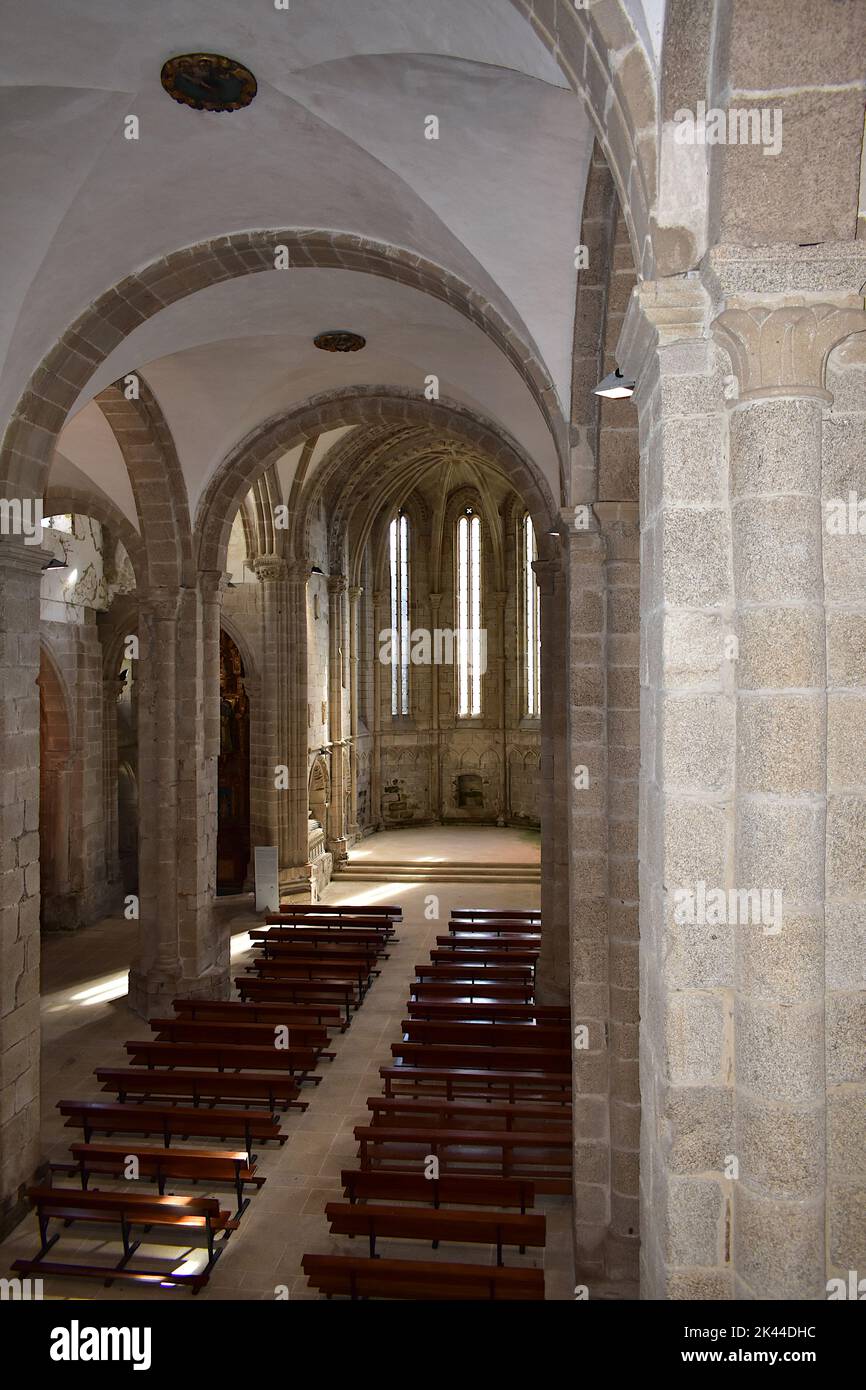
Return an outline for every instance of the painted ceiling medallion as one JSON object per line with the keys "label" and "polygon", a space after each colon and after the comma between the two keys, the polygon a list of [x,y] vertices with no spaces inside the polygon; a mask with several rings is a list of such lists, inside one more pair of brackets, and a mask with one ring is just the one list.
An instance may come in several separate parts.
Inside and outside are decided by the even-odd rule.
{"label": "painted ceiling medallion", "polygon": [[216,54],[196,53],[177,56],[166,61],[161,72],[162,86],[174,100],[200,110],[218,112],[239,110],[249,105],[257,93],[257,82],[252,73],[243,65],[235,60]]}
{"label": "painted ceiling medallion", "polygon": [[315,346],[321,350],[332,352],[355,352],[361,350],[366,344],[366,339],[358,334],[344,330],[336,330],[320,333],[314,340]]}

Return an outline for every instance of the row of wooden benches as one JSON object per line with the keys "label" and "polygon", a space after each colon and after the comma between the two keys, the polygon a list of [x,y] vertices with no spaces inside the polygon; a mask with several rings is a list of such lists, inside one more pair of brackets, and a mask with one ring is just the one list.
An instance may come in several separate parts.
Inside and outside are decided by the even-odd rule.
{"label": "row of wooden benches", "polygon": [[[332,1058],[329,1030],[345,1030],[363,999],[379,957],[385,957],[401,916],[400,908],[319,910],[293,907],[277,916],[279,929],[305,936],[296,958],[305,966],[297,979],[261,976],[273,989],[229,1001],[175,999],[173,1016],[151,1019],[152,1038],[126,1043],[130,1067],[98,1068],[95,1077],[116,1101],[58,1101],[66,1126],[83,1130],[83,1142],[72,1143],[70,1162],[50,1165],[52,1173],[78,1177],[80,1187],[39,1186],[27,1192],[39,1224],[41,1247],[34,1259],[15,1261],[15,1272],[97,1279],[109,1286],[116,1280],[190,1287],[195,1294],[206,1284],[217,1258],[248,1204],[247,1189],[258,1190],[266,1179],[258,1173],[254,1144],[286,1141],[276,1111],[307,1108],[300,1087],[321,1079],[313,1074],[322,1058]],[[52,1221],[109,1224],[119,1230],[123,1254],[114,1266],[47,1259],[60,1234],[48,1231]],[[167,1228],[182,1236],[204,1235],[206,1262],[201,1268],[131,1267],[141,1241],[132,1237],[136,1229]],[[214,1197],[176,1195],[166,1191],[180,1181],[233,1186],[237,1203],[234,1216]],[[162,1148],[136,1147],[131,1155],[129,1141],[91,1142],[93,1134],[159,1136]],[[364,974],[334,970],[335,959],[348,949],[353,964],[362,958],[372,967]],[[203,1137],[233,1147],[194,1149],[183,1141]],[[122,1182],[118,1191],[93,1189],[90,1182],[106,1178]],[[157,1192],[141,1192],[140,1182],[154,1183]]]}
{"label": "row of wooden benches", "polygon": [[[435,1299],[543,1299],[542,1269],[503,1267],[504,1247],[537,1248],[545,1246],[545,1216],[530,1211],[537,1192],[570,1192],[571,1136],[571,1050],[569,1010],[534,1005],[534,968],[539,945],[537,916],[453,913],[448,938],[439,938],[429,966],[418,966],[400,1042],[392,1045],[395,1064],[380,1068],[385,1094],[369,1099],[370,1125],[355,1127],[361,1170],[342,1174],[347,1203],[329,1203],[325,1210],[332,1234],[367,1238],[369,1256],[306,1254],[302,1264],[311,1285],[329,1297]],[[376,1241],[396,1239],[495,1246],[496,1265],[377,1258]]]}

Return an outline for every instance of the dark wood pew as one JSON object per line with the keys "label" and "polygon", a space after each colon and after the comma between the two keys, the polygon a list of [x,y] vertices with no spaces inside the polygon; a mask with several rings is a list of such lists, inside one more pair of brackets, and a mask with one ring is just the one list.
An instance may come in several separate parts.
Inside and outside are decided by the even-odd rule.
{"label": "dark wood pew", "polygon": [[451,918],[449,922],[449,931],[467,935],[485,934],[507,938],[511,936],[527,935],[540,938],[540,929],[530,921],[522,921],[494,918],[477,921]]}
{"label": "dark wood pew", "polygon": [[335,1052],[326,1050],[330,1038],[327,1030],[322,1026],[288,1025],[254,1022],[205,1021],[179,1017],[175,1018],[153,1018],[149,1021],[158,1041],[179,1042],[225,1043],[243,1046],[274,1047],[278,1029],[285,1025],[288,1048],[307,1048],[324,1058],[333,1059]]}
{"label": "dark wood pew", "polygon": [[398,1298],[425,1301],[503,1300],[542,1300],[544,1296],[543,1270],[453,1263],[374,1259],[306,1254],[301,1263],[310,1284],[330,1297],[341,1294],[353,1298]]}
{"label": "dark wood pew", "polygon": [[529,950],[540,949],[541,939],[539,934],[524,932],[509,932],[505,934],[464,932],[458,927],[451,926],[448,936],[440,935],[436,937],[436,946],[447,949],[487,951],[491,949],[499,951]]}
{"label": "dark wood pew", "polygon": [[488,1211],[458,1211],[440,1208],[381,1205],[377,1206],[332,1202],[325,1206],[325,1217],[330,1223],[330,1234],[367,1237],[370,1259],[375,1258],[376,1239],[403,1238],[413,1240],[431,1240],[436,1249],[441,1242],[495,1244],[497,1251],[497,1266],[503,1266],[503,1245],[543,1247],[545,1240],[545,1217],[539,1214],[496,1213]]}
{"label": "dark wood pew", "polygon": [[324,1026],[344,1031],[347,1025],[339,1005],[320,1002],[295,1003],[291,1002],[258,1003],[233,1000],[184,999],[173,999],[173,1008],[179,1016],[193,1020],[213,1021],[217,1020],[261,1022]]}
{"label": "dark wood pew", "polygon": [[307,980],[351,980],[355,982],[360,997],[364,995],[372,979],[371,958],[367,957],[355,961],[321,957],[317,960],[302,955],[290,958],[269,958],[255,961],[251,969],[260,978]]}
{"label": "dark wood pew", "polygon": [[354,1135],[359,1144],[359,1162],[362,1169],[395,1165],[404,1169],[422,1165],[431,1154],[439,1160],[440,1172],[461,1172],[482,1175],[489,1172],[502,1177],[521,1176],[533,1178],[538,1192],[568,1195],[571,1191],[571,1172],[573,1137],[571,1127],[555,1128],[551,1126],[541,1131],[523,1131],[451,1129],[419,1124],[415,1127],[355,1126]]}
{"label": "dark wood pew", "polygon": [[482,950],[465,949],[453,947],[438,947],[430,951],[431,964],[460,964],[478,968],[513,965],[523,965],[534,966],[538,958],[539,950],[530,948],[512,949],[495,949],[486,947]]}
{"label": "dark wood pew", "polygon": [[418,1065],[429,1068],[460,1068],[517,1071],[537,1071],[543,1075],[558,1074],[571,1075],[571,1052],[559,1049],[495,1046],[471,1046],[467,1044],[439,1044],[404,1041],[390,1045],[392,1056],[402,1058],[407,1065]]}
{"label": "dark wood pew", "polygon": [[572,1081],[570,1072],[544,1074],[540,1071],[475,1068],[462,1066],[440,1067],[433,1065],[404,1065],[380,1066],[379,1073],[383,1080],[385,1096],[442,1094],[450,1099],[458,1096],[503,1098],[514,1104],[519,1099],[557,1101],[564,1106],[571,1103]]}
{"label": "dark wood pew", "polygon": [[510,983],[493,981],[476,985],[458,981],[438,980],[425,982],[413,981],[410,986],[411,1000],[428,1001],[441,1000],[445,1002],[470,1004],[474,1002],[488,1003],[509,1002],[530,1006],[532,997],[532,981]]}
{"label": "dark wood pew", "polygon": [[365,978],[377,977],[381,972],[377,963],[382,956],[367,944],[339,943],[309,943],[300,938],[276,939],[266,939],[252,942],[255,953],[247,970],[264,971],[270,961],[285,961],[302,960],[315,963],[321,973],[333,965],[340,966],[348,964],[365,967]]}
{"label": "dark wood pew", "polygon": [[286,1071],[302,1080],[318,1084],[322,1078],[309,1074],[315,1071],[319,1055],[314,1049],[302,1048],[276,1049],[272,1047],[257,1047],[228,1044],[182,1043],[161,1042],[153,1040],[133,1040],[126,1043],[125,1048],[133,1064],[150,1068],[165,1067],[198,1069],[213,1068],[219,1071]]}
{"label": "dark wood pew", "polygon": [[504,965],[489,965],[479,960],[455,962],[450,959],[444,963],[420,963],[414,967],[418,983],[450,981],[477,985],[489,983],[522,983],[529,989],[534,989],[534,962],[528,965],[512,961]]}
{"label": "dark wood pew", "polygon": [[161,1134],[165,1148],[170,1147],[172,1138],[190,1136],[213,1136],[223,1139],[243,1139],[251,1162],[253,1141],[265,1142],[272,1140],[284,1145],[288,1136],[282,1133],[277,1117],[267,1112],[140,1104],[125,1104],[96,1101],[60,1101],[56,1103],[61,1115],[68,1116],[65,1127],[83,1129],[84,1143],[89,1143],[94,1132],[111,1134],[122,1133],[144,1135]]}
{"label": "dark wood pew", "polygon": [[343,980],[310,978],[306,979],[263,979],[249,974],[235,978],[235,984],[244,1002],[249,1001],[258,1003],[323,1001],[337,1002],[342,1008],[347,1026],[351,1020],[353,1008],[357,1008],[360,1001],[360,992],[354,982]]}
{"label": "dark wood pew", "polygon": [[357,930],[344,927],[338,930],[322,929],[301,925],[297,926],[277,926],[253,929],[248,934],[254,947],[266,947],[268,943],[290,942],[301,943],[315,950],[365,947],[372,953],[384,959],[390,958],[388,948],[390,941],[380,932],[373,930]]}
{"label": "dark wood pew", "polygon": [[125,1068],[98,1068],[95,1074],[104,1091],[115,1094],[120,1103],[125,1103],[128,1097],[142,1097],[155,1101],[166,1099],[183,1099],[194,1105],[205,1103],[240,1103],[250,1108],[260,1102],[271,1111],[292,1109],[307,1110],[308,1103],[299,1099],[299,1087],[294,1081],[277,1073],[217,1072],[202,1070],[172,1070],[129,1067]]}
{"label": "dark wood pew", "polygon": [[[248,1153],[241,1150],[176,1148],[172,1149],[141,1147],[136,1145],[132,1151],[138,1162],[139,1181],[154,1181],[160,1195],[165,1195],[166,1184],[178,1180],[213,1183],[228,1183],[234,1187],[237,1199],[237,1216],[241,1215],[250,1202],[244,1191],[248,1185],[258,1190],[267,1179],[257,1174],[256,1162],[251,1162]],[[91,1176],[101,1175],[124,1180],[131,1146],[127,1143],[71,1143],[72,1162],[51,1164],[52,1171],[78,1175],[83,1189],[87,1190]]]}
{"label": "dark wood pew", "polygon": [[125,1259],[130,1259],[141,1242],[130,1242],[131,1227],[163,1226],[180,1228],[182,1234],[195,1230],[203,1232],[207,1240],[210,1265],[216,1257],[215,1237],[222,1232],[225,1240],[239,1225],[229,1212],[221,1209],[218,1199],[204,1196],[163,1196],[127,1190],[109,1192],[50,1186],[28,1188],[27,1196],[31,1206],[36,1212],[42,1246],[33,1263],[42,1259],[60,1238],[60,1231],[49,1238],[48,1229],[51,1220],[62,1220],[66,1226],[78,1221],[117,1225],[120,1229]]}
{"label": "dark wood pew", "polygon": [[548,1123],[561,1127],[570,1121],[571,1109],[568,1105],[520,1100],[516,1103],[476,1098],[447,1099],[436,1095],[424,1097],[372,1097],[367,1100],[372,1125],[383,1125],[391,1128],[432,1124],[438,1127],[456,1129],[465,1126],[470,1129],[493,1128],[506,1131],[526,1129],[538,1130]]}
{"label": "dark wood pew", "polygon": [[464,907],[451,909],[451,920],[458,920],[482,921],[492,919],[526,921],[530,920],[540,923],[541,919],[540,909],[492,908],[468,908]]}
{"label": "dark wood pew", "polygon": [[533,937],[523,932],[507,937],[495,937],[487,932],[477,936],[451,933],[446,937],[436,937],[436,946],[443,951],[479,951],[486,956],[489,951],[506,952],[540,951],[541,947],[541,937]]}
{"label": "dark wood pew", "polygon": [[393,904],[389,905],[352,904],[354,903],[332,904],[319,902],[315,903],[280,903],[280,914],[290,913],[305,916],[326,915],[336,917],[366,916],[401,921],[403,914],[402,906]]}
{"label": "dark wood pew", "polygon": [[504,1000],[473,1001],[453,999],[411,999],[406,1006],[411,1019],[419,1019],[471,1022],[476,1021],[493,1023],[503,1021],[530,1023],[549,1023],[570,1026],[570,1010],[568,1006],[541,1006]]}
{"label": "dark wood pew", "polygon": [[401,1172],[390,1170],[367,1170],[353,1169],[340,1172],[344,1193],[351,1203],[381,1200],[393,1202],[401,1201],[429,1204],[434,1207],[460,1205],[519,1209],[523,1214],[535,1204],[535,1187],[530,1179],[445,1175],[432,1179],[419,1172]]}
{"label": "dark wood pew", "polygon": [[401,1027],[407,1041],[496,1047],[539,1048],[562,1051],[570,1057],[570,1029],[568,1024],[534,1024],[530,1022],[454,1022],[446,1020],[422,1020],[410,1018],[402,1020]]}

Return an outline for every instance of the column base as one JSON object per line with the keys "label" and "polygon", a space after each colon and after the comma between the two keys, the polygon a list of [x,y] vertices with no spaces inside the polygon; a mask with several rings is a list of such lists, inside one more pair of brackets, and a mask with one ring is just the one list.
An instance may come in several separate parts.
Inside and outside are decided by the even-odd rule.
{"label": "column base", "polygon": [[230,997],[231,977],[230,964],[223,967],[213,967],[198,976],[188,976],[178,973],[155,970],[144,972],[133,969],[129,972],[128,1003],[133,1012],[145,1019],[153,1017],[170,1016],[172,1001],[176,998],[192,997],[206,999],[222,1000]]}

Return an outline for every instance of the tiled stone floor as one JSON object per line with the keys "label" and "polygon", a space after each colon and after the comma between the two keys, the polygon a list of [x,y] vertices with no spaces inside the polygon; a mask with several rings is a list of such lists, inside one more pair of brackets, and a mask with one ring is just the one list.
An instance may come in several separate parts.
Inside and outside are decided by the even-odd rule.
{"label": "tiled stone floor", "polygon": [[[401,902],[405,914],[398,941],[347,1033],[335,1037],[336,1060],[320,1064],[321,1084],[304,1088],[309,1110],[285,1115],[284,1126],[291,1136],[285,1146],[260,1149],[260,1171],[268,1178],[265,1187],[253,1197],[239,1228],[228,1243],[200,1299],[273,1299],[281,1286],[291,1299],[314,1298],[299,1267],[304,1252],[361,1251],[365,1243],[330,1236],[323,1212],[325,1201],[340,1199],[340,1169],[357,1166],[353,1126],[367,1121],[366,1097],[382,1093],[378,1067],[390,1060],[390,1044],[398,1040],[414,964],[426,959],[437,931],[445,931],[450,908],[468,904],[466,884],[436,884],[439,920],[423,917],[431,884],[333,884],[328,901]],[[44,945],[43,1131],[46,1157],[56,1161],[66,1157],[70,1140],[81,1135],[64,1129],[54,1107],[57,1099],[101,1096],[91,1072],[96,1065],[125,1065],[124,1040],[147,1035],[144,1024],[128,1010],[125,1000],[125,970],[134,951],[134,925],[112,918],[76,935],[48,938]],[[507,1263],[544,1263],[548,1299],[572,1297],[570,1203],[566,1198],[544,1197],[538,1200],[549,1221],[546,1252],[506,1252]],[[190,1297],[186,1292],[115,1285],[107,1291],[99,1282],[47,1279],[44,1293],[49,1297],[117,1300]],[[60,1258],[120,1257],[119,1244],[101,1238],[96,1227],[75,1226],[64,1235],[54,1253]],[[538,906],[537,886],[484,884],[470,889],[473,904],[481,906]],[[38,1247],[36,1224],[30,1216],[0,1246],[2,1273],[18,1255],[32,1255]],[[246,929],[257,921],[252,910],[230,907],[236,967],[245,964]],[[402,1241],[381,1242],[380,1254],[406,1258],[430,1258],[430,1247]],[[493,1248],[447,1246],[442,1258],[492,1263]],[[166,1245],[142,1245],[139,1255],[168,1256]],[[226,1207],[232,1195],[222,1188]]]}

